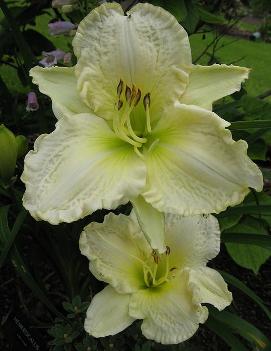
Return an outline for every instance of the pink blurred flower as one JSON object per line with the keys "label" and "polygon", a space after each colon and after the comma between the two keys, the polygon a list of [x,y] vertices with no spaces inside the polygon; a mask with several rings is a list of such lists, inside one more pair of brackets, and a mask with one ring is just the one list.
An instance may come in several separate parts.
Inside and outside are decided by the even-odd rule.
{"label": "pink blurred flower", "polygon": [[37,111],[39,109],[39,105],[37,97],[35,92],[29,92],[27,96],[27,100],[26,111],[30,112],[35,111]]}
{"label": "pink blurred flower", "polygon": [[72,58],[72,54],[69,52],[65,53],[65,54],[63,58],[63,62],[65,66],[66,65],[70,63]]}
{"label": "pink blurred flower", "polygon": [[42,54],[44,57],[39,63],[45,67],[50,67],[57,64],[58,61],[64,59],[65,53],[64,51],[57,49],[49,52],[47,52],[43,51]]}
{"label": "pink blurred flower", "polygon": [[68,21],[58,21],[54,22],[48,23],[49,33],[52,35],[68,34],[71,31],[77,27],[76,25]]}

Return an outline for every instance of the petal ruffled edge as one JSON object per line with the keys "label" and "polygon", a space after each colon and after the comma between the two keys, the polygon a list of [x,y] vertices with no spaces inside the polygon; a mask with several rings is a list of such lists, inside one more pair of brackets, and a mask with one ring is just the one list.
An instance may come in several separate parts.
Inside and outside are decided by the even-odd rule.
{"label": "petal ruffled edge", "polygon": [[166,230],[166,243],[170,250],[169,261],[170,259],[170,266],[177,267],[175,268],[189,267],[194,269],[204,267],[207,263],[210,260],[217,256],[220,250],[220,232],[218,220],[213,215],[198,215],[185,217],[172,214],[166,214],[165,218]]}
{"label": "petal ruffled edge", "polygon": [[[197,106],[176,103],[170,107],[164,116],[157,124],[152,135],[155,146],[144,153],[145,160],[147,167],[147,183],[142,195],[148,203],[162,212],[173,213],[186,216],[200,214],[219,213],[228,207],[241,203],[252,187],[257,191],[261,191],[263,186],[263,177],[259,168],[247,155],[248,144],[242,140],[235,142],[232,138],[231,131],[225,128],[231,124],[212,112]],[[203,138],[204,144],[200,141],[200,137]],[[220,146],[214,147],[215,143]]]}
{"label": "petal ruffled edge", "polygon": [[232,300],[232,295],[227,286],[222,276],[215,270],[208,267],[203,268],[198,270],[190,270],[189,275],[189,286],[193,294],[193,299],[194,303],[206,303],[211,304],[217,308],[220,311],[224,309],[231,304]]}
{"label": "petal ruffled edge", "polygon": [[116,137],[103,119],[90,114],[82,114],[75,117],[71,116],[58,121],[55,131],[48,135],[42,135],[35,141],[34,149],[25,156],[25,167],[21,178],[27,187],[23,199],[23,205],[36,220],[44,219],[52,224],[58,224],[62,222],[73,222],[101,208],[114,208],[129,201],[129,199],[138,195],[144,186],[146,170],[144,163],[127,144]]}
{"label": "petal ruffled edge", "polygon": [[211,110],[213,102],[221,98],[240,90],[242,82],[248,78],[250,69],[245,67],[221,64],[216,64],[209,66],[193,65],[189,77],[189,82],[184,92],[179,101],[184,104],[195,105]]}

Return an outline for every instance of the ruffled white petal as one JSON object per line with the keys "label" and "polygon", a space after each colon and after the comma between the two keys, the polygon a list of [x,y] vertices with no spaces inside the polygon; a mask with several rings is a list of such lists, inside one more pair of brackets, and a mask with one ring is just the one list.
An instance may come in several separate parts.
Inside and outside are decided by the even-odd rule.
{"label": "ruffled white petal", "polygon": [[216,218],[211,215],[199,215],[184,217],[172,214],[167,214],[165,218],[166,228],[166,244],[170,249],[170,253],[169,257],[170,261],[170,266],[177,268],[190,267],[197,268],[205,266],[207,262],[217,256],[220,250],[220,235],[219,224]]}
{"label": "ruffled white petal", "polygon": [[30,151],[25,159],[25,168],[21,179],[27,185],[23,200],[24,207],[29,210],[34,218],[46,220],[52,224],[57,224],[61,222],[72,222],[102,208],[115,208],[119,205],[138,195],[144,186],[146,170],[143,162],[134,152],[133,148],[116,137],[103,119],[89,114],[84,114],[59,120],[54,133],[40,136],[35,143],[34,151]]}
{"label": "ruffled white petal", "polygon": [[89,107],[83,102],[77,90],[77,82],[74,71],[74,67],[55,67],[43,68],[36,66],[30,70],[30,74],[33,78],[33,82],[39,86],[39,91],[49,96],[52,100],[53,110],[57,118],[59,119],[66,116],[70,116],[76,114],[85,113],[90,111]]}
{"label": "ruffled white petal", "polygon": [[191,55],[189,42],[187,34],[172,15],[161,8],[148,4],[139,4],[133,7],[125,16],[120,5],[115,3],[106,3],[95,9],[80,23],[73,42],[74,51],[78,58],[78,62],[76,66],[76,74],[78,78],[78,86],[81,95],[85,102],[100,116],[107,119],[112,119],[115,113],[118,100],[117,88],[120,80],[130,87],[134,86],[141,90],[142,98],[146,93],[151,93],[151,102],[152,116],[156,116],[155,111],[159,110],[162,105],[171,102],[180,97],[184,90],[188,81],[188,75],[191,64]]}
{"label": "ruffled white petal", "polygon": [[161,211],[183,215],[218,213],[224,210],[229,206],[239,205],[251,187],[260,192],[263,184],[262,175],[258,167],[247,157],[247,143],[241,140],[237,142],[233,141],[230,131],[224,128],[230,125],[214,113],[195,106],[177,104],[173,107],[168,109],[163,117],[158,123],[152,134],[153,143],[149,148],[145,146],[144,155],[148,173],[146,187],[142,194],[145,200]]}
{"label": "ruffled white petal", "polygon": [[164,213],[158,211],[145,201],[143,197],[140,196],[132,200],[133,207],[139,223],[140,227],[149,243],[152,248],[162,253],[166,250],[165,245],[165,226]]}
{"label": "ruffled white petal", "polygon": [[144,319],[141,327],[143,335],[147,338],[163,344],[176,344],[184,341],[193,336],[199,327],[199,323],[204,323],[208,316],[208,309],[198,304],[193,304],[192,295],[188,287],[188,282],[187,273],[183,272],[181,275],[172,280],[168,283],[156,288],[141,290],[131,296],[129,307],[129,314],[133,317],[139,319]]}
{"label": "ruffled white petal", "polygon": [[184,104],[190,104],[200,106],[204,108],[212,109],[212,103],[221,98],[240,90],[242,81],[248,78],[249,70],[248,68],[238,66],[221,64],[213,64],[215,65],[207,66],[193,65],[193,67],[189,77],[189,83],[185,91],[180,100]]}
{"label": "ruffled white petal", "polygon": [[147,260],[151,255],[152,251],[139,227],[138,223],[133,221],[132,217],[121,215],[117,216],[111,213],[105,217],[104,223],[90,223],[83,231],[80,238],[80,251],[91,261],[90,269],[98,279],[105,281],[114,287],[118,292],[125,293],[130,293],[144,287],[144,273],[143,268]]}
{"label": "ruffled white petal", "polygon": [[194,302],[197,303],[206,303],[211,304],[217,308],[218,310],[222,310],[231,304],[232,300],[232,294],[228,290],[227,285],[221,275],[215,270],[207,267],[196,270],[191,270],[189,274],[189,285],[192,290]]}
{"label": "ruffled white petal", "polygon": [[108,286],[99,293],[94,296],[88,309],[86,319],[84,325],[86,332],[95,337],[103,337],[116,334],[122,331],[132,324],[135,319],[129,316],[128,311],[128,307],[130,298],[130,294],[118,294],[114,289]]}

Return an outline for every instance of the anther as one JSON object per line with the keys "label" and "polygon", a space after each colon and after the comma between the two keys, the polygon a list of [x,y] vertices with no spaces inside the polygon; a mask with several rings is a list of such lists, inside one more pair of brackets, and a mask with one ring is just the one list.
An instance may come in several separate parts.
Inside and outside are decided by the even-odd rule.
{"label": "anther", "polygon": [[123,103],[120,99],[117,104],[118,111],[119,110],[122,108],[123,104]]}
{"label": "anther", "polygon": [[177,269],[177,267],[173,267],[170,269],[170,273],[171,272]]}
{"label": "anther", "polygon": [[166,246],[166,253],[165,251],[166,255],[169,255],[171,251],[169,246]]}
{"label": "anther", "polygon": [[159,260],[159,256],[156,250],[153,250],[152,253],[153,258],[155,263],[158,264]]}
{"label": "anther", "polygon": [[130,102],[132,93],[130,88],[127,86],[126,87],[125,93],[126,101],[129,103]]}
{"label": "anther", "polygon": [[135,97],[134,106],[136,106],[139,102],[141,98],[141,92],[139,88],[138,90]]}
{"label": "anther", "polygon": [[130,106],[132,106],[133,102],[135,99],[137,94],[137,90],[133,84],[131,92],[130,100],[128,101]]}
{"label": "anther", "polygon": [[123,81],[120,79],[119,83],[117,87],[117,94],[119,98],[123,90]]}
{"label": "anther", "polygon": [[149,93],[145,95],[143,101],[144,107],[146,111],[149,106],[150,108],[150,93]]}

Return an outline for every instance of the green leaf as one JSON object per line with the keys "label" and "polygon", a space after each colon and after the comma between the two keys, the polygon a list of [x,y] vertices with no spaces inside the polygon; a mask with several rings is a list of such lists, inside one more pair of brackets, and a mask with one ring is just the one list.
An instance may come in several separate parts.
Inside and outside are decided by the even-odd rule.
{"label": "green leaf", "polygon": [[249,297],[255,302],[259,305],[259,307],[263,310],[270,320],[271,320],[271,312],[265,305],[262,299],[257,295],[248,287],[241,281],[237,278],[230,274],[223,271],[219,271],[227,283],[235,287],[241,291]]}
{"label": "green leaf", "polygon": [[180,22],[187,31],[190,34],[194,33],[196,29],[200,19],[199,15],[198,8],[194,2],[190,0],[185,0],[185,3],[187,11],[187,16]]}
{"label": "green leaf", "polygon": [[248,350],[241,342],[238,338],[233,335],[232,330],[228,327],[227,327],[222,323],[216,320],[210,315],[206,323],[207,327],[213,332],[219,336],[222,340],[224,340],[227,345],[230,346],[232,351],[248,351]]}
{"label": "green leaf", "polygon": [[235,215],[239,214],[242,215],[249,214],[253,215],[260,214],[266,216],[271,216],[271,205],[251,205],[243,204],[245,205],[237,206],[232,208],[228,208],[227,210],[222,213],[221,212],[218,216],[218,218],[222,218],[230,216],[234,214]]}
{"label": "green leaf", "polygon": [[241,214],[233,214],[233,215],[226,217],[218,217],[220,228],[221,232],[225,231],[225,230],[230,228],[238,224],[238,223],[241,218]]}
{"label": "green leaf", "polygon": [[[245,268],[253,270],[254,273],[257,274],[262,264],[270,257],[271,253],[270,249],[266,246],[249,244],[245,241],[244,243],[226,243],[226,247],[229,254],[233,259],[236,263]],[[258,235],[268,238],[271,244],[271,236],[268,235],[268,232],[262,223],[262,222],[254,218],[245,218],[243,221],[231,229],[230,231],[241,236],[245,234],[248,241],[250,239],[248,235],[256,234],[256,240]],[[224,233],[225,237],[228,233]]]}
{"label": "green leaf", "polygon": [[250,234],[242,233],[243,234],[237,233],[224,233],[226,232],[222,233],[221,240],[226,243],[230,242],[246,244],[259,246],[271,250],[271,235],[263,235],[255,233],[248,233]]}
{"label": "green leaf", "polygon": [[187,11],[186,7],[185,2],[184,0],[170,0],[172,1],[164,0],[155,0],[151,2],[155,5],[162,7],[171,13],[175,16],[178,22],[182,21],[187,15]]}
{"label": "green leaf", "polygon": [[231,122],[231,124],[229,127],[229,129],[234,130],[238,130],[253,129],[264,128],[262,129],[271,128],[271,120],[254,120],[252,121],[239,121]]}
{"label": "green leaf", "polygon": [[[266,206],[267,205],[271,205],[271,196],[266,194],[262,192],[262,193],[257,194],[257,199],[258,205],[262,206],[262,205]],[[271,218],[270,213],[264,213],[264,212],[260,214],[262,219],[264,219],[269,225],[269,231],[271,228]],[[254,196],[253,198],[251,195],[249,195],[246,200],[247,205],[251,205],[255,204],[256,200]],[[266,181],[271,181],[271,174],[270,169],[268,173],[267,170],[264,170],[263,174]]]}
{"label": "green leaf", "polygon": [[264,161],[266,160],[266,156],[268,149],[268,148],[264,140],[260,139],[252,143],[249,143],[248,154],[249,157],[254,160],[260,160]]}
{"label": "green leaf", "polygon": [[225,18],[224,17],[220,15],[214,14],[206,10],[202,7],[198,7],[199,16],[201,20],[209,24],[225,24],[226,22]]}
{"label": "green leaf", "polygon": [[[26,217],[27,213],[23,208],[17,217],[13,227],[11,231],[9,236],[6,236],[6,242],[4,247],[2,251],[1,250],[0,263],[0,268],[1,268],[8,254],[10,249],[12,246],[21,227]],[[9,230],[9,228],[6,228],[5,230],[7,234]],[[7,215],[5,212],[4,214],[5,218]],[[4,239],[4,235],[3,233],[3,237]]]}
{"label": "green leaf", "polygon": [[248,121],[252,121],[265,120],[270,121],[271,105],[268,101],[251,96],[247,95],[244,95],[241,99],[241,107],[244,112],[244,119]]}
{"label": "green leaf", "polygon": [[241,318],[235,314],[224,310],[224,311],[220,312],[211,307],[209,307],[210,314],[215,320],[224,324],[239,334],[258,348],[258,350],[267,350],[271,347],[271,343],[269,339],[257,328],[245,320]]}

